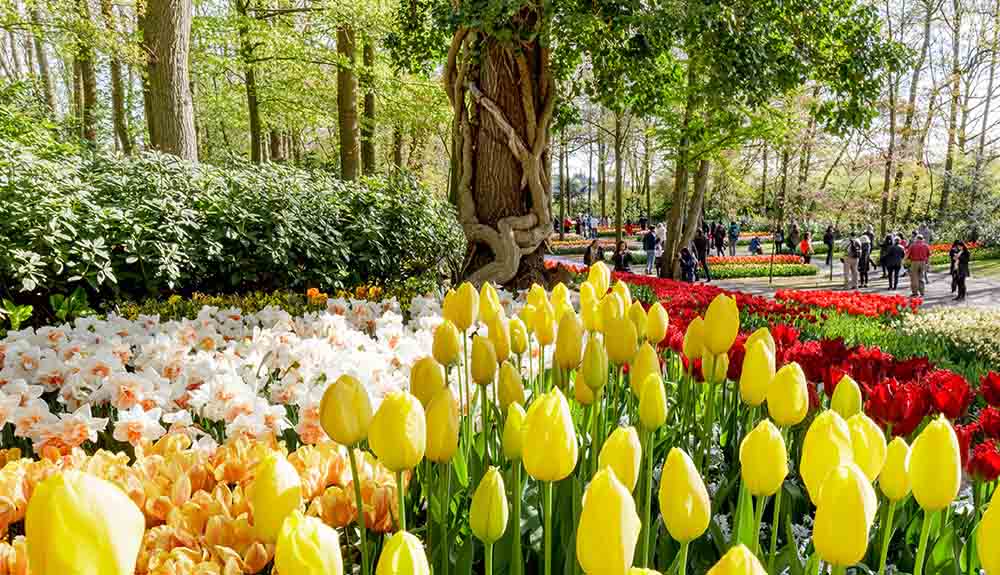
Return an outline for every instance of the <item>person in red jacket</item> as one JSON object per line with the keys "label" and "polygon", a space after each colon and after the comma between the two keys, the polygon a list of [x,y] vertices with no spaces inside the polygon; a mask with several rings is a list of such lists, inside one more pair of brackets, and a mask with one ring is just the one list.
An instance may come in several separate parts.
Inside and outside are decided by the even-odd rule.
{"label": "person in red jacket", "polygon": [[906,256],[910,263],[910,274],[911,293],[912,297],[923,297],[925,292],[925,270],[929,264],[930,250],[922,235],[917,235],[915,241],[908,246]]}

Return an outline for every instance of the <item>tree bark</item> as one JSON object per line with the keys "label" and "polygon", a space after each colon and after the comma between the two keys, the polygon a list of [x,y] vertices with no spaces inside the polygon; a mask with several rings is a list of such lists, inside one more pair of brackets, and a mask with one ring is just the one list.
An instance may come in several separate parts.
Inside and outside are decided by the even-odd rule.
{"label": "tree bark", "polygon": [[82,70],[78,56],[72,58],[72,80],[73,80],[71,97],[72,99],[72,113],[76,123],[77,135],[82,138],[84,100],[83,91]]}
{"label": "tree bark", "polygon": [[896,136],[896,120],[897,114],[896,110],[897,92],[899,85],[898,75],[890,75],[889,89],[889,138],[885,161],[883,184],[881,202],[880,225],[880,236],[884,237],[887,233],[891,198],[891,180],[894,161]]}
{"label": "tree bark", "polygon": [[[97,140],[97,83],[94,59],[94,52],[88,41],[77,37],[77,57],[80,67],[82,94],[82,113],[81,118],[82,122],[81,129],[83,138],[95,144]],[[79,16],[82,20],[90,21],[90,12],[88,2],[84,0],[78,0],[77,5]]]}
{"label": "tree bark", "polygon": [[[129,133],[125,108],[125,97],[122,76],[122,64],[116,53],[110,57],[110,70],[112,105],[112,120],[115,136],[120,150],[126,155],[131,155],[133,147]],[[101,11],[107,28],[112,36],[117,37],[116,25],[111,0],[101,0]]]}
{"label": "tree bark", "polygon": [[955,19],[953,28],[952,47],[951,100],[948,128],[948,135],[941,196],[938,212],[938,220],[943,219],[948,209],[953,174],[958,114],[960,99],[961,72],[960,63],[961,5],[961,0],[953,0],[953,6],[955,14]]}
{"label": "tree bark", "polygon": [[559,175],[558,174],[560,200],[559,205],[559,218],[558,235],[560,240],[565,240],[565,231],[564,224],[566,217],[567,188],[566,175],[566,147],[565,134],[564,130],[560,132],[558,165]]}
{"label": "tree bark", "polygon": [[593,210],[592,198],[593,178],[593,138],[588,138],[588,173],[587,196],[587,208],[586,212],[588,217],[592,216]]}
{"label": "tree bark", "polygon": [[614,137],[615,159],[615,211],[616,243],[621,242],[623,238],[622,228],[623,224],[623,193],[624,185],[623,178],[624,156],[624,137],[621,114],[617,111],[614,116]]}
{"label": "tree bark", "polygon": [[[43,38],[41,34],[36,34],[34,37],[34,47],[43,93],[44,101],[51,117],[56,117],[56,104],[55,93],[51,76],[50,68]],[[42,19],[41,9],[39,5],[35,4],[31,11],[32,22],[36,27],[40,26]]]}
{"label": "tree bark", "polygon": [[403,168],[403,139],[402,128],[400,124],[396,123],[393,129],[393,135],[392,162],[394,167],[398,169]]}
{"label": "tree bark", "polygon": [[269,133],[270,146],[269,147],[271,161],[281,163],[287,161],[287,150],[285,144],[285,139],[282,133],[275,129],[271,129]]}
{"label": "tree bark", "polygon": [[768,168],[768,157],[769,147],[765,139],[763,146],[763,163],[761,185],[761,206],[767,206],[767,190]]}
{"label": "tree bark", "polygon": [[790,162],[790,153],[786,145],[782,148],[781,165],[781,182],[778,195],[776,199],[777,217],[778,228],[783,230],[785,218],[785,206],[787,194],[788,166]]}
{"label": "tree bark", "polygon": [[151,146],[155,149],[191,161],[197,161],[197,145],[189,73],[189,54],[193,9],[191,0],[148,0],[145,16],[142,20],[143,41],[149,58],[147,64],[148,86],[148,120]]}
{"label": "tree bark", "polygon": [[902,221],[909,223],[912,221],[917,200],[920,169],[923,164],[924,153],[926,141],[933,118],[933,113],[938,92],[935,89],[932,93],[923,127],[918,135],[917,143],[917,147],[914,157],[915,161],[913,174],[911,180],[910,199]]}
{"label": "tree bark", "polygon": [[1000,47],[1000,0],[998,0],[994,10],[993,21],[994,34],[992,42],[987,85],[981,128],[976,153],[975,181],[973,187],[973,199],[978,198],[978,187],[981,182],[981,171],[983,167],[985,144],[994,85],[997,60],[997,52]]}
{"label": "tree bark", "polygon": [[643,187],[645,188],[646,204],[646,215],[651,226],[652,223],[651,198],[651,151],[650,136],[647,129],[644,133],[643,177]]}
{"label": "tree bark", "polygon": [[602,220],[607,217],[606,186],[606,178],[607,146],[604,138],[603,127],[598,127],[597,132],[598,162],[597,171],[598,185],[600,204],[600,211]]}
{"label": "tree bark", "polygon": [[366,175],[374,174],[376,170],[376,152],[375,148],[376,108],[375,95],[373,83],[375,59],[374,43],[370,40],[363,45],[363,61],[365,80],[365,92],[363,104],[363,117],[360,128],[361,140],[361,153],[362,173]]}
{"label": "tree bark", "polygon": [[10,47],[10,50],[12,58],[12,77],[16,80],[20,78],[22,69],[21,55],[18,51],[17,38],[12,28],[7,30]]}
{"label": "tree bark", "polygon": [[695,71],[689,66],[687,78],[688,82],[688,92],[681,121],[680,132],[674,165],[674,183],[671,206],[668,218],[667,237],[663,252],[659,273],[660,277],[676,277],[680,249],[683,247],[684,225],[683,215],[688,193],[690,139],[689,130],[698,103],[698,99],[695,88]]}
{"label": "tree bark", "polygon": [[341,174],[344,180],[353,180],[358,178],[360,163],[359,134],[357,107],[357,80],[354,69],[355,65],[355,48],[354,29],[347,25],[343,25],[337,28],[337,52],[342,61],[338,67],[337,77],[338,91],[337,95]]}
{"label": "tree bark", "polygon": [[255,46],[250,37],[250,26],[251,22],[249,13],[251,0],[235,0],[234,6],[239,19],[237,30],[239,41],[239,53],[243,71],[247,105],[250,139],[250,151],[251,161],[255,164],[262,163],[264,154],[264,145],[255,66],[253,54]]}

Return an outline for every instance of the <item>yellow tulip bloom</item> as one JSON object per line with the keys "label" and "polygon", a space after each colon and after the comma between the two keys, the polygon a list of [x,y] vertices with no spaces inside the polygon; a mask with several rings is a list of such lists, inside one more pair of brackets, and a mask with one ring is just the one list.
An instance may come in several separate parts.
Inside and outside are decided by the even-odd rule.
{"label": "yellow tulip bloom", "polygon": [[447,319],[435,328],[433,337],[432,354],[434,358],[441,364],[447,366],[455,365],[459,360],[461,352],[460,343],[460,334],[456,325]]}
{"label": "yellow tulip bloom", "polygon": [[844,464],[853,462],[853,453],[850,428],[840,415],[831,410],[826,410],[817,416],[810,425],[803,442],[799,471],[811,500],[818,505],[820,491],[825,480],[832,470]]}
{"label": "yellow tulip bloom", "polygon": [[426,423],[424,409],[416,398],[407,392],[398,391],[387,394],[375,415],[369,429],[369,445],[380,462],[388,469],[394,472],[411,469],[417,465],[424,456],[426,441]]}
{"label": "yellow tulip bloom", "polygon": [[575,400],[582,405],[587,406],[591,405],[594,401],[595,397],[595,392],[586,383],[583,372],[578,372],[573,386],[574,396]]}
{"label": "yellow tulip bloom", "polygon": [[809,401],[807,383],[804,373],[798,363],[792,362],[778,370],[767,392],[766,398],[769,414],[776,424],[782,427],[790,427],[796,425],[802,421],[808,413]]}
{"label": "yellow tulip bloom", "polygon": [[774,495],[781,487],[788,472],[788,455],[785,443],[779,431],[770,420],[764,419],[752,431],[745,436],[740,446],[739,456],[741,467],[741,476],[749,492],[756,497]]}
{"label": "yellow tulip bloom", "polygon": [[442,317],[446,320],[454,323],[457,321],[459,313],[458,309],[459,305],[457,293],[453,288],[449,288],[445,294],[442,301],[441,310]]}
{"label": "yellow tulip bloom", "polygon": [[710,353],[706,348],[702,354],[702,373],[706,382],[716,384],[724,382],[727,378],[729,363],[729,358],[727,353],[715,355]]}
{"label": "yellow tulip bloom", "polygon": [[877,511],[877,499],[874,491],[864,474],[855,464],[849,462],[834,468],[824,482],[818,504],[813,529],[813,542],[817,552],[823,560],[835,566],[849,566],[858,563],[863,557],[867,549],[869,533]]}
{"label": "yellow tulip bloom", "polygon": [[581,299],[580,308],[580,313],[585,329],[590,332],[603,332],[603,324],[600,312],[600,306],[598,302],[589,301]]}
{"label": "yellow tulip bloom", "polygon": [[258,464],[255,477],[249,491],[250,501],[253,512],[254,532],[258,538],[267,543],[275,543],[284,520],[293,511],[298,509],[302,502],[302,489],[300,477],[294,466],[282,455],[271,454]]}
{"label": "yellow tulip bloom", "polygon": [[511,403],[525,404],[525,391],[521,375],[517,368],[507,360],[501,364],[500,369],[498,396],[501,408],[505,411]]}
{"label": "yellow tulip bloom", "polygon": [[584,572],[590,575],[625,574],[632,564],[641,528],[641,524],[634,501],[628,489],[616,477],[614,471],[608,468],[603,468],[596,473],[584,492],[576,540],[576,556]]}
{"label": "yellow tulip bloom", "polygon": [[497,362],[501,362],[507,360],[511,354],[512,342],[510,327],[510,322],[501,312],[487,323],[489,340],[493,345]]}
{"label": "yellow tulip bloom", "polygon": [[610,286],[611,275],[611,271],[604,262],[597,262],[591,266],[588,275],[588,281],[593,284],[598,298],[603,297],[607,292]]}
{"label": "yellow tulip bloom", "polygon": [[639,397],[641,393],[641,387],[647,377],[651,374],[661,374],[659,357],[655,350],[648,342],[644,342],[629,364],[629,377],[630,387],[635,396]]}
{"label": "yellow tulip bloom", "polygon": [[581,304],[585,302],[592,303],[596,303],[600,300],[594,285],[589,280],[581,283],[579,290],[579,293]]}
{"label": "yellow tulip bloom", "polygon": [[503,430],[502,443],[504,456],[509,460],[515,461],[521,459],[524,424],[526,419],[526,413],[520,404],[516,403],[511,403],[507,409],[507,416]]}
{"label": "yellow tulip bloom", "polygon": [[437,392],[446,387],[445,373],[442,365],[431,356],[426,356],[417,360],[413,365],[410,372],[410,391],[420,402],[426,408]]}
{"label": "yellow tulip bloom", "polygon": [[997,543],[1000,539],[1000,492],[994,492],[992,499],[978,526],[976,543],[980,562],[987,575],[1000,575],[1000,547]]}
{"label": "yellow tulip bloom", "polygon": [[709,525],[711,514],[711,503],[703,481],[691,459],[684,450],[674,447],[669,453],[662,470],[658,498],[665,525],[672,538],[682,543],[690,541],[702,535]]}
{"label": "yellow tulip bloom", "polygon": [[459,410],[457,402],[449,388],[440,389],[430,402],[426,411],[426,456],[428,460],[435,462],[448,462],[457,450],[460,426]]}
{"label": "yellow tulip bloom", "polygon": [[534,333],[534,328],[535,317],[539,309],[529,303],[522,307],[519,313],[519,317],[524,325],[528,333]]}
{"label": "yellow tulip bloom", "polygon": [[344,571],[338,532],[317,518],[304,516],[300,511],[295,510],[287,518],[282,525],[275,550],[274,564],[279,573],[292,573],[304,575],[342,575]]}
{"label": "yellow tulip bloom", "polygon": [[561,369],[575,369],[580,365],[583,349],[583,327],[579,319],[571,310],[563,315],[559,323],[554,360]]}
{"label": "yellow tulip bloom", "polygon": [[609,360],[616,365],[621,365],[629,361],[634,357],[637,347],[637,338],[634,324],[626,317],[619,317],[604,322],[605,332],[604,344],[607,350]]}
{"label": "yellow tulip bloom", "polygon": [[655,346],[664,340],[666,336],[669,324],[669,315],[660,302],[656,302],[651,306],[647,312],[647,318],[645,334],[646,340]]}
{"label": "yellow tulip bloom", "polygon": [[405,531],[397,531],[385,544],[382,551],[374,575],[430,575],[430,569],[422,543],[417,537]]}
{"label": "yellow tulip bloom", "polygon": [[643,383],[639,401],[639,416],[642,427],[648,431],[656,430],[665,423],[667,414],[667,407],[665,389],[659,374],[649,374]]}
{"label": "yellow tulip bloom", "polygon": [[637,333],[637,337],[641,338],[644,337],[648,320],[646,312],[641,303],[637,300],[635,300],[628,309],[627,315],[634,325]]}
{"label": "yellow tulip bloom", "polygon": [[484,386],[489,385],[493,380],[495,376],[497,367],[497,356],[493,345],[489,339],[483,336],[475,335],[472,342],[471,359],[471,375],[474,382],[479,385]]}
{"label": "yellow tulip bloom", "polygon": [[556,335],[556,322],[553,307],[546,302],[544,306],[537,309],[534,314],[534,333],[541,346],[547,346],[554,343]]}
{"label": "yellow tulip bloom", "polygon": [[456,291],[455,304],[455,312],[453,321],[458,329],[462,332],[466,332],[477,320],[479,309],[479,294],[472,284],[468,282],[464,282]]}
{"label": "yellow tulip bloom", "polygon": [[705,575],[767,575],[766,570],[754,554],[743,544],[734,545]]}
{"label": "yellow tulip bloom", "polygon": [[534,306],[537,309],[549,303],[548,295],[543,287],[537,284],[532,284],[526,297],[527,303]]}
{"label": "yellow tulip bloom", "polygon": [[851,434],[853,458],[855,462],[864,473],[870,482],[874,482],[882,471],[887,455],[887,448],[885,436],[880,427],[871,419],[863,413],[858,413],[846,420]]}
{"label": "yellow tulip bloom", "polygon": [[746,348],[746,353],[739,382],[739,391],[742,399],[747,405],[755,407],[761,405],[764,401],[775,376],[775,357],[763,341],[757,340]]}
{"label": "yellow tulip bloom", "polygon": [[481,541],[486,544],[493,544],[503,536],[508,522],[508,506],[503,479],[496,467],[491,466],[486,472],[480,482],[473,496],[469,518],[471,531]]}
{"label": "yellow tulip bloom", "polygon": [[704,347],[704,332],[705,328],[704,321],[700,316],[696,316],[689,324],[684,336],[682,352],[692,362],[697,359],[701,358]]}
{"label": "yellow tulip bloom", "polygon": [[724,294],[719,294],[711,302],[705,314],[704,344],[707,350],[714,355],[726,354],[732,345],[739,331],[740,321],[739,313],[735,299]]}
{"label": "yellow tulip bloom", "polygon": [[503,313],[498,294],[493,285],[489,282],[484,282],[481,287],[479,293],[479,317],[483,322],[488,324],[493,321],[496,316]]}
{"label": "yellow tulip bloom", "polygon": [[882,491],[890,501],[898,502],[906,498],[911,491],[909,474],[910,456],[910,447],[902,437],[897,437],[888,444],[886,460],[879,478],[879,485]]}
{"label": "yellow tulip bloom", "polygon": [[557,387],[549,392],[542,394],[533,400],[527,412],[522,434],[522,457],[527,473],[537,481],[559,481],[568,476],[575,468],[578,455],[578,449],[575,429],[567,400]]}
{"label": "yellow tulip bloom", "polygon": [[618,280],[612,288],[613,293],[617,294],[621,300],[624,308],[626,309],[630,308],[633,302],[630,290],[627,284],[621,280]]}
{"label": "yellow tulip bloom", "polygon": [[627,489],[631,493],[635,488],[639,475],[642,453],[639,437],[634,427],[617,427],[605,442],[599,454],[598,468],[610,467],[615,471],[615,475]]}
{"label": "yellow tulip bloom", "polygon": [[935,512],[947,507],[956,497],[961,483],[962,473],[961,459],[957,437],[950,423],[944,416],[939,416],[926,427],[915,440],[911,450],[909,472],[909,476],[912,492],[919,505],[927,512]]}
{"label": "yellow tulip bloom", "polygon": [[586,385],[593,390],[597,390],[603,388],[607,383],[609,377],[607,352],[602,340],[598,334],[591,333],[588,337],[587,344],[584,353],[581,372],[585,377]]}
{"label": "yellow tulip bloom", "polygon": [[561,281],[555,285],[551,291],[551,300],[554,306],[560,303],[564,303],[571,306],[569,290]]}
{"label": "yellow tulip bloom", "polygon": [[761,327],[754,331],[744,342],[744,348],[749,350],[752,345],[758,341],[762,341],[774,357],[776,354],[776,345],[772,335],[767,327]]}
{"label": "yellow tulip bloom", "polygon": [[834,389],[831,401],[831,409],[839,413],[845,420],[857,414],[862,412],[862,400],[861,391],[856,381],[848,375],[844,375],[840,380]]}
{"label": "yellow tulip bloom", "polygon": [[620,297],[617,293],[611,292],[604,296],[601,301],[599,307],[600,325],[606,330],[612,320],[619,319],[625,315],[625,307]]}
{"label": "yellow tulip bloom", "polygon": [[326,433],[336,442],[346,446],[352,446],[366,438],[373,415],[370,400],[366,389],[357,379],[345,373],[326,389],[320,403],[320,423]]}
{"label": "yellow tulip bloom", "polygon": [[509,331],[511,351],[515,354],[520,355],[526,352],[528,347],[529,339],[528,333],[526,325],[522,319],[515,317],[509,321],[508,327]]}

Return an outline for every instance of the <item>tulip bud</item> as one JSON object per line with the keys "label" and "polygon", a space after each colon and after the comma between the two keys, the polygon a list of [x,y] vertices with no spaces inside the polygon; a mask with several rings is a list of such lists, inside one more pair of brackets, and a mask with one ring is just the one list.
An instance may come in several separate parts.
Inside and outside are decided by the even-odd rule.
{"label": "tulip bud", "polygon": [[829,409],[819,414],[810,425],[803,442],[799,471],[811,499],[817,505],[819,501],[820,490],[826,477],[834,469],[843,464],[853,462],[853,455],[850,428],[840,415]]}
{"label": "tulip bud", "polygon": [[501,364],[500,369],[498,397],[502,409],[506,410],[511,403],[525,403],[525,392],[520,372],[508,360]]}
{"label": "tulip bud", "polygon": [[429,403],[426,413],[426,456],[428,460],[435,462],[449,462],[457,449],[460,423],[458,404],[451,391],[445,388],[440,390]]}
{"label": "tulip bud", "polygon": [[661,374],[659,358],[655,350],[648,342],[644,342],[636,353],[629,366],[630,388],[637,398],[640,396],[642,385],[650,374]]}
{"label": "tulip bud", "polygon": [[559,302],[563,302],[567,305],[571,305],[569,290],[562,282],[558,282],[553,288],[551,292],[551,299],[554,306]]}
{"label": "tulip bud", "polygon": [[586,384],[593,390],[597,390],[603,388],[607,383],[609,375],[608,372],[608,356],[604,345],[600,338],[597,334],[591,333],[588,337],[588,339],[584,354],[581,373],[585,376]]}
{"label": "tulip bud", "polygon": [[631,494],[637,481],[640,468],[642,452],[638,435],[634,427],[617,427],[605,442],[599,454],[598,464],[599,468],[609,467],[613,469],[616,476]]}
{"label": "tulip bud", "polygon": [[989,506],[982,518],[977,530],[977,546],[980,562],[985,570],[986,575],[995,575],[1000,573],[1000,547],[996,543],[1000,538],[1000,491],[995,491]]}
{"label": "tulip bud", "polygon": [[411,469],[417,465],[424,456],[426,441],[426,426],[425,413],[420,403],[409,393],[401,391],[387,393],[372,421],[369,431],[369,445],[380,462],[388,469],[394,472]]}
{"label": "tulip bud", "polygon": [[600,298],[598,296],[594,286],[590,281],[585,281],[580,284],[579,292],[581,304],[585,302],[594,303],[598,302]]}
{"label": "tulip bud", "polygon": [[961,483],[962,465],[958,440],[953,428],[946,418],[940,416],[925,427],[915,440],[911,450],[909,469],[909,477],[913,494],[919,505],[927,512],[935,512],[945,508],[955,499]]}
{"label": "tulip bud", "polygon": [[703,319],[698,315],[689,324],[684,336],[682,352],[691,362],[701,358],[704,346],[704,330],[705,328]]}
{"label": "tulip bud", "polygon": [[805,376],[800,366],[796,362],[791,362],[782,367],[775,375],[774,379],[768,389],[766,398],[769,414],[776,424],[782,427],[790,427],[796,425],[802,421],[808,413],[809,401],[807,384]]}
{"label": "tulip bud", "polygon": [[658,374],[649,374],[642,385],[639,403],[639,414],[640,422],[644,430],[651,431],[656,430],[665,423],[667,406],[664,386]]}
{"label": "tulip bud", "polygon": [[90,474],[73,470],[65,470],[50,476],[36,485],[27,505],[24,527],[26,535],[28,565],[33,575],[83,574],[88,575],[130,575],[134,573],[145,530],[145,517],[133,501],[115,484]]}
{"label": "tulip bud", "polygon": [[374,575],[430,575],[430,569],[422,543],[417,537],[405,531],[397,531],[385,544],[380,555]]}
{"label": "tulip bud", "polygon": [[553,308],[546,303],[544,306],[537,309],[534,314],[534,333],[541,346],[546,346],[551,345],[554,341],[556,336],[555,332],[556,326]]}
{"label": "tulip bud", "polygon": [[558,301],[556,305],[553,307],[554,311],[554,323],[558,326],[565,315],[575,315],[575,312],[571,304],[564,301]]}
{"label": "tulip bud", "polygon": [[493,345],[490,340],[481,336],[477,335],[473,337],[471,356],[471,374],[473,381],[479,385],[484,386],[489,385],[493,380],[495,376],[497,367],[497,356]]}
{"label": "tulip bud", "polygon": [[460,345],[460,334],[455,324],[446,319],[434,329],[432,352],[434,359],[444,366],[450,366],[457,363],[461,354]]}
{"label": "tulip bud", "polygon": [[848,375],[844,375],[834,389],[831,401],[831,409],[839,413],[843,418],[847,419],[862,411],[862,400],[861,391],[857,383]]}
{"label": "tulip bud", "polygon": [[747,346],[739,384],[739,389],[742,400],[748,405],[754,407],[761,405],[764,401],[775,376],[775,358],[764,342],[758,340]]}
{"label": "tulip bud", "polygon": [[887,447],[885,437],[882,431],[876,423],[863,413],[858,413],[846,420],[851,434],[852,451],[854,461],[863,472],[870,482],[874,482],[881,472],[887,456]]}
{"label": "tulip bud", "polygon": [[727,353],[735,340],[739,330],[740,322],[739,312],[734,298],[720,294],[713,299],[706,312],[705,319],[705,346],[708,351],[716,355]]}
{"label": "tulip bud", "polygon": [[413,364],[410,374],[410,391],[420,402],[426,408],[433,397],[442,389],[446,387],[445,374],[443,367],[432,356],[426,356],[419,359]]}
{"label": "tulip bud", "polygon": [[[568,391],[567,387],[569,383],[569,372],[561,369],[553,369],[551,372],[551,380],[552,384],[565,392]],[[555,367],[554,363],[552,367]]]}
{"label": "tulip bud", "polygon": [[644,337],[648,320],[646,312],[641,303],[637,300],[635,300],[628,309],[627,315],[634,325],[639,338]]}
{"label": "tulip bud", "polygon": [[575,469],[578,453],[575,429],[567,401],[559,389],[555,388],[549,392],[542,394],[532,402],[527,413],[522,433],[522,456],[526,471],[533,478],[540,481],[559,481],[568,476]]}
{"label": "tulip bud", "polygon": [[602,469],[596,473],[584,492],[576,540],[576,556],[584,572],[590,574],[626,573],[632,563],[641,528],[641,522],[637,513],[635,503],[628,489],[616,477],[611,469]]}
{"label": "tulip bud", "polygon": [[633,323],[626,317],[619,317],[604,322],[605,332],[604,342],[608,353],[608,357],[612,364],[621,365],[631,360],[636,353],[637,343],[636,331]]}
{"label": "tulip bud", "polygon": [[883,493],[891,501],[897,502],[906,498],[910,492],[909,466],[910,458],[910,448],[904,439],[897,437],[888,444],[886,460],[882,471],[879,477],[879,485]]}
{"label": "tulip bud", "polygon": [[456,292],[456,309],[453,321],[458,329],[464,333],[476,322],[478,316],[479,306],[479,294],[471,283],[465,281]]}
{"label": "tulip bud", "polygon": [[516,355],[520,355],[527,351],[529,339],[528,333],[526,325],[522,319],[515,317],[509,321],[508,327],[509,331],[511,351]]}
{"label": "tulip bud", "polygon": [[734,545],[705,575],[767,575],[767,572],[755,555],[743,544]]}
{"label": "tulip bud", "polygon": [[619,279],[611,290],[618,295],[622,302],[625,309],[630,308],[632,304],[632,299],[630,290],[627,284],[620,280]]}
{"label": "tulip bud", "polygon": [[442,308],[441,313],[443,318],[448,321],[455,323],[458,317],[459,313],[458,309],[459,305],[457,293],[453,288],[449,288],[442,301]]}
{"label": "tulip bud", "polygon": [[583,345],[583,326],[574,313],[570,312],[564,314],[559,324],[554,360],[559,367],[565,369],[575,369],[580,365]]}
{"label": "tulip bud", "polygon": [[628,570],[627,575],[662,575],[661,573],[652,569],[642,568],[637,567],[633,567]]}
{"label": "tulip bud", "polygon": [[595,393],[586,383],[583,372],[578,372],[573,387],[575,400],[582,405],[587,406],[591,405],[595,398]]}
{"label": "tulip bud", "polygon": [[784,439],[779,431],[770,420],[764,419],[752,431],[745,436],[740,446],[739,456],[741,467],[741,476],[751,494],[758,497],[774,495],[781,487],[788,472],[788,455]]}
{"label": "tulip bud", "polygon": [[516,403],[511,403],[507,409],[507,417],[504,425],[502,441],[504,456],[509,460],[515,461],[521,459],[523,430],[526,417],[526,413],[520,404]]}
{"label": "tulip bud", "polygon": [[527,303],[539,309],[550,302],[544,288],[537,284],[532,283],[526,298]]}
{"label": "tulip bud", "polygon": [[590,332],[603,332],[603,325],[598,302],[581,299],[580,308],[580,314],[586,329]]}
{"label": "tulip bud", "polygon": [[508,522],[508,506],[503,479],[496,467],[491,466],[486,472],[479,484],[472,499],[470,515],[470,527],[474,535],[485,544],[493,544],[503,536]]}
{"label": "tulip bud", "polygon": [[597,262],[591,266],[588,275],[588,281],[593,284],[598,297],[603,297],[607,292],[610,286],[611,272],[604,262]]}
{"label": "tulip bud", "polygon": [[669,317],[667,312],[663,307],[660,302],[656,302],[651,306],[647,312],[647,320],[645,334],[646,340],[655,346],[664,340],[666,336],[669,324]]}
{"label": "tulip bud", "polygon": [[294,510],[283,523],[279,534],[275,551],[274,564],[278,572],[283,573],[307,575],[342,575],[344,571],[338,532],[317,518],[304,516],[300,511]]}
{"label": "tulip bud", "polygon": [[715,355],[711,354],[707,349],[702,352],[702,373],[706,382],[715,384],[724,382],[727,377],[729,362],[728,354],[726,353]]}
{"label": "tulip bud", "polygon": [[538,308],[529,303],[522,307],[519,313],[519,317],[526,328],[526,332],[530,333],[534,333],[534,328],[535,316],[537,313]]}
{"label": "tulip bud", "polygon": [[487,323],[489,340],[492,344],[496,355],[497,362],[502,362],[508,359],[510,355],[512,345],[510,327],[510,321],[505,317],[501,310],[491,321]]}
{"label": "tulip bud", "polygon": [[749,350],[752,345],[758,341],[762,341],[774,357],[776,354],[776,345],[772,335],[767,327],[761,327],[754,331],[744,342],[744,349]]}
{"label": "tulip bud", "polygon": [[599,309],[600,321],[600,325],[606,330],[613,320],[623,317],[625,312],[624,306],[620,297],[617,293],[611,292],[604,296],[600,303]]}
{"label": "tulip bud", "polygon": [[482,321],[488,325],[492,322],[497,315],[502,312],[502,307],[499,300],[499,296],[493,285],[489,282],[484,282],[480,288],[479,297],[479,316]]}
{"label": "tulip bud", "polygon": [[372,409],[367,391],[357,379],[345,373],[326,389],[320,403],[320,424],[331,439],[345,446],[353,446],[367,437],[372,415]]}
{"label": "tulip bud", "polygon": [[868,535],[877,511],[877,499],[874,491],[861,470],[852,463],[848,462],[834,468],[824,482],[817,508],[813,530],[813,542],[819,556],[831,565],[840,567],[853,565],[861,561],[867,549]]}
{"label": "tulip bud", "polygon": [[702,535],[708,526],[711,515],[711,502],[702,479],[690,458],[684,450],[674,447],[669,453],[662,470],[658,498],[665,525],[672,538],[681,543],[690,541]]}
{"label": "tulip bud", "polygon": [[255,477],[249,492],[251,506],[253,511],[254,531],[257,538],[267,543],[275,543],[283,521],[291,512],[298,509],[302,501],[302,492],[301,481],[297,471],[283,455],[271,454],[262,460],[258,465]]}

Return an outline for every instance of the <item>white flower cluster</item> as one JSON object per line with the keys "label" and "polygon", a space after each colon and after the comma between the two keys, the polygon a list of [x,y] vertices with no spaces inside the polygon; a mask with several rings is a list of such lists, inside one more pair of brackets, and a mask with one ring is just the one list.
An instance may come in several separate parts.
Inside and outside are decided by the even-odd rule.
{"label": "white flower cluster", "polygon": [[987,363],[1000,366],[1000,307],[981,307],[961,306],[932,309],[915,314],[906,314],[901,328],[903,333],[923,338],[929,341],[946,340],[956,346],[965,349]]}

